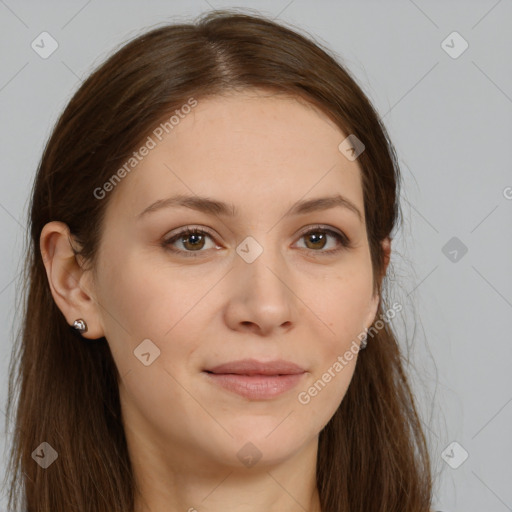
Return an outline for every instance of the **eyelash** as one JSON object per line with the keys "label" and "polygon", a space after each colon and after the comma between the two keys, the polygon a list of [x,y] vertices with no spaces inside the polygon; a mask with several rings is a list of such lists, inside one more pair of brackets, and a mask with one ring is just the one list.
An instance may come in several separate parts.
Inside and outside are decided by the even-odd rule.
{"label": "eyelash", "polygon": [[[205,250],[191,251],[184,251],[180,249],[175,249],[172,245],[174,242],[187,235],[195,234],[206,235],[213,239],[213,235],[208,231],[202,228],[197,228],[193,226],[187,226],[178,233],[168,239],[163,241],[163,247],[172,252],[180,254],[189,257],[201,257],[200,254],[206,252]],[[352,247],[351,242],[345,235],[319,225],[317,225],[300,235],[299,240],[304,237],[313,233],[321,233],[328,234],[335,237],[339,242],[342,245],[336,249],[326,250],[328,251],[309,249],[305,249],[311,252],[318,253],[330,256],[338,253],[341,251]]]}

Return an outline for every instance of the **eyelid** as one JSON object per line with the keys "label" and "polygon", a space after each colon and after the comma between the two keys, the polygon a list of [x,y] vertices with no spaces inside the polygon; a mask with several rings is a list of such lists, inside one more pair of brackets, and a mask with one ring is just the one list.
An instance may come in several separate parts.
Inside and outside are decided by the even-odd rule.
{"label": "eyelid", "polygon": [[348,241],[348,237],[341,231],[336,228],[332,227],[328,225],[320,224],[314,224],[305,227],[304,229],[299,232],[298,236],[299,238],[315,230],[324,231],[333,233],[337,234],[341,237]]}

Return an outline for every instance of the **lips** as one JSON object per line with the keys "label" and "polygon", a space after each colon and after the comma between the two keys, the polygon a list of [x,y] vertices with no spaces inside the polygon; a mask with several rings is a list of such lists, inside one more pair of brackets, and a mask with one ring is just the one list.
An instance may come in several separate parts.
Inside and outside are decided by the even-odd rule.
{"label": "lips", "polygon": [[261,400],[274,398],[296,387],[306,373],[304,369],[292,362],[281,360],[263,362],[252,359],[244,359],[223,364],[207,369],[203,372],[210,383],[250,400]]}
{"label": "lips", "polygon": [[289,361],[281,360],[275,360],[267,362],[263,362],[252,359],[244,359],[242,360],[234,361],[215,366],[205,370],[210,373],[219,374],[255,375],[265,375],[269,376],[284,375],[293,375],[303,373],[306,371],[296,364]]}

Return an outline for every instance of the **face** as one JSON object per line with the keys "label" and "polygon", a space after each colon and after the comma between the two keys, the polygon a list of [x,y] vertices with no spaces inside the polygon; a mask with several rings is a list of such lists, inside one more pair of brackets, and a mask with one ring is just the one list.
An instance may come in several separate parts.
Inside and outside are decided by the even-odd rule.
{"label": "face", "polygon": [[[148,449],[175,456],[186,454],[186,462],[240,467],[242,459],[261,457],[258,464],[275,464],[317,441],[319,433],[340,405],[355,369],[357,354],[337,371],[335,364],[374,319],[379,297],[372,294],[372,270],[365,224],[361,174],[357,161],[349,161],[337,148],[346,135],[316,109],[294,99],[253,92],[202,100],[159,141],[138,164],[111,192],[93,287],[99,307],[96,315],[110,346],[121,377],[119,384],[125,427]],[[340,195],[347,201],[325,208],[296,208],[299,202]],[[155,203],[178,195],[196,200],[183,205]],[[243,360],[261,362],[261,367],[232,363]],[[227,206],[198,202],[201,197]],[[320,380],[316,393],[307,391]],[[295,364],[293,371],[281,361]],[[226,364],[215,373],[207,372]]]}

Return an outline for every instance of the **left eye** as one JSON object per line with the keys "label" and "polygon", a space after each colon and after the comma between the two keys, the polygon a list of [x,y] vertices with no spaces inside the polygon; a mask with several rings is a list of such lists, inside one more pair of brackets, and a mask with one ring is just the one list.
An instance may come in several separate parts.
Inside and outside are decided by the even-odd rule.
{"label": "left eye", "polygon": [[[326,254],[336,253],[344,248],[350,247],[350,241],[346,236],[333,230],[318,226],[305,232],[300,235],[299,240],[305,238],[306,240],[306,249],[315,252],[320,252]],[[206,237],[213,239],[213,235],[204,229],[188,227],[163,242],[164,246],[173,252],[182,254],[186,256],[199,256],[195,253],[206,252],[202,250],[205,246]],[[329,237],[334,239],[339,243],[337,248],[327,250],[323,250],[327,244]],[[178,242],[182,244],[183,249],[178,249],[173,245]]]}
{"label": "left eye", "polygon": [[[321,251],[328,254],[337,252],[343,248],[349,248],[350,242],[346,236],[330,229],[320,227],[316,227],[304,233],[300,237],[300,239],[305,238],[308,240],[306,248],[318,252],[316,249],[324,249],[328,238],[329,237],[336,239],[339,244],[337,248]],[[319,243],[321,247],[317,247]],[[308,247],[308,242],[311,244]]]}

